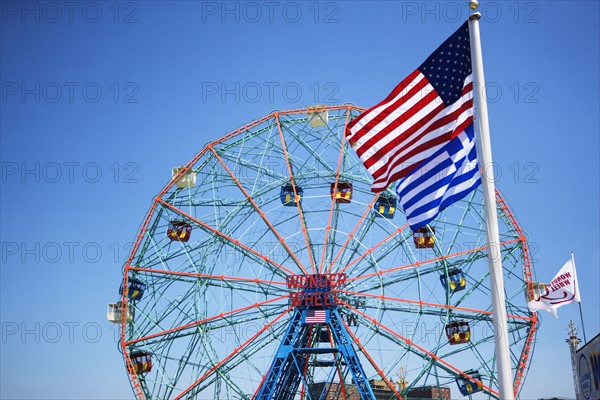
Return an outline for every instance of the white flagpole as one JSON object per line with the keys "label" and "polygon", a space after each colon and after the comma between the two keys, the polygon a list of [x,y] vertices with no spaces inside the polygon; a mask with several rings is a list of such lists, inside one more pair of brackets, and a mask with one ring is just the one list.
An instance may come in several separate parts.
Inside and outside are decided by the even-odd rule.
{"label": "white flagpole", "polygon": [[485,214],[487,229],[489,270],[492,302],[492,315],[494,328],[496,361],[498,374],[499,398],[503,400],[513,400],[514,396],[508,337],[507,314],[506,310],[502,264],[496,205],[494,179],[487,107],[485,99],[485,85],[479,27],[480,13],[474,13],[469,18],[472,66],[474,76],[475,130],[477,136],[478,156],[482,170],[482,184],[484,196]]}
{"label": "white flagpole", "polygon": [[[575,253],[571,252],[571,260],[573,268],[574,276],[575,289],[577,292],[578,297],[580,300],[581,294],[576,271],[576,267],[574,259],[574,254]],[[585,330],[584,321],[581,304],[581,301],[579,301],[578,304],[583,333],[584,339],[584,344],[587,344],[586,332]]]}

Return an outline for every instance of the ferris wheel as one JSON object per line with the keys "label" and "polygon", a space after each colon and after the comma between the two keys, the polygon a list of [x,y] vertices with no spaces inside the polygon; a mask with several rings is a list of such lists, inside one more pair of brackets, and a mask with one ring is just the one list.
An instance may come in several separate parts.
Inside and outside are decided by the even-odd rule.
{"label": "ferris wheel", "polygon": [[[346,105],[275,112],[238,129],[207,145],[187,165],[173,169],[173,178],[156,197],[142,225],[124,270],[119,302],[109,305],[109,320],[121,324],[121,351],[137,399],[370,399],[423,397],[423,391],[438,391],[439,396],[487,398],[498,397],[482,193],[478,190],[444,211],[428,226],[412,233],[397,203],[393,187],[378,195],[370,191],[371,179],[344,137],[345,125],[364,110],[354,106]],[[519,394],[532,351],[536,320],[526,307],[533,296],[532,268],[526,238],[505,201],[496,193],[515,393]],[[394,382],[400,369],[402,382]]]}

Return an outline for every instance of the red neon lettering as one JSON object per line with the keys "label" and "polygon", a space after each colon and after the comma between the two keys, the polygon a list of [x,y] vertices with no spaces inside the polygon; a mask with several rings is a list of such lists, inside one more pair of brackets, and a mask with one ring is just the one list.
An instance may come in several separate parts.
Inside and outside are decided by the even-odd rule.
{"label": "red neon lettering", "polygon": [[290,294],[290,301],[292,306],[333,306],[339,304],[338,298],[335,293],[331,292],[315,293],[295,292]]}
{"label": "red neon lettering", "polygon": [[296,289],[300,288],[304,289],[309,288],[328,288],[326,287],[336,288],[345,286],[347,282],[346,274],[342,273],[337,273],[333,274],[297,275],[286,276],[286,284],[288,289]]}

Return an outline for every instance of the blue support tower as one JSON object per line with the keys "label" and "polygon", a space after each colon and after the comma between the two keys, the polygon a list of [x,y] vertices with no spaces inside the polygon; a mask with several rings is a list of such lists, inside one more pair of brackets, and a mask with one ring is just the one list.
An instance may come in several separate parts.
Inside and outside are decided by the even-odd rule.
{"label": "blue support tower", "polygon": [[[376,400],[344,324],[337,308],[335,298],[331,291],[331,285],[322,282],[330,283],[329,279],[312,279],[318,284],[310,284],[310,279],[305,280],[305,288],[292,301],[296,306],[284,336],[271,365],[258,391],[256,400],[293,400],[297,394],[301,383],[307,388],[314,382],[307,381],[306,371],[309,356],[316,354],[333,354],[336,360],[337,365],[345,365],[362,400]],[[326,329],[331,335],[329,341],[330,347],[320,347],[314,339],[313,327],[319,326],[318,333]],[[307,398],[313,400],[310,391],[306,391]],[[312,275],[318,278],[325,277],[325,275]]]}

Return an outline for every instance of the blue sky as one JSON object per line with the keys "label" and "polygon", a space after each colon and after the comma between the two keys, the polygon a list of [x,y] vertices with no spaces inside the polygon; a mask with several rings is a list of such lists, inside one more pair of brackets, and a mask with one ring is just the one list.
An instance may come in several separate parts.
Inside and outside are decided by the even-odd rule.
{"label": "blue sky", "polygon": [[[116,327],[105,321],[105,304],[116,301],[122,262],[152,199],[170,178],[170,168],[187,162],[207,143],[248,122],[279,109],[350,102],[362,106],[374,105],[431,53],[469,15],[465,2],[312,1],[304,2],[36,2],[2,1],[0,26],[1,236],[0,302],[2,329],[0,360],[0,397],[7,399],[126,399],[132,395],[115,339]],[[549,281],[574,251],[579,275],[588,340],[600,331],[599,164],[599,3],[592,1],[482,1],[481,27],[493,149],[498,186],[513,209],[531,242],[537,279]],[[565,329],[570,318],[581,325],[577,306],[561,307],[558,320],[544,313],[529,376],[522,393],[524,400],[552,396],[574,397]]]}

